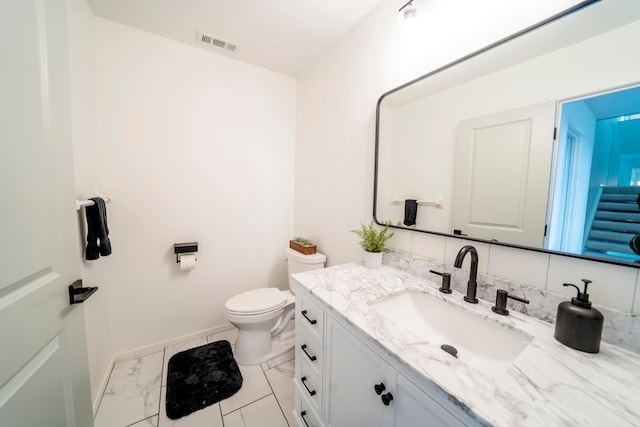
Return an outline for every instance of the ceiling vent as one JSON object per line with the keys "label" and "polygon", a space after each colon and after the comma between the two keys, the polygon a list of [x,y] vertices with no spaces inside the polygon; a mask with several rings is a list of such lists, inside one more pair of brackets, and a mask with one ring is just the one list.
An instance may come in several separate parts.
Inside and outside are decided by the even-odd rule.
{"label": "ceiling vent", "polygon": [[237,44],[226,41],[214,36],[204,33],[197,31],[196,36],[196,40],[198,43],[206,45],[217,49],[221,49],[227,52],[231,53],[235,53],[238,49]]}

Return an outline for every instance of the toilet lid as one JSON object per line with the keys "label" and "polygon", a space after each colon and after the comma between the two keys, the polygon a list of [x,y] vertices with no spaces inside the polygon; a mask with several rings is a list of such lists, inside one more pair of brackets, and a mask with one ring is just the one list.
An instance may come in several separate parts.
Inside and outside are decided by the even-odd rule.
{"label": "toilet lid", "polygon": [[287,300],[286,294],[276,288],[261,288],[244,292],[229,299],[225,304],[227,311],[240,314],[259,314],[275,310],[285,305]]}

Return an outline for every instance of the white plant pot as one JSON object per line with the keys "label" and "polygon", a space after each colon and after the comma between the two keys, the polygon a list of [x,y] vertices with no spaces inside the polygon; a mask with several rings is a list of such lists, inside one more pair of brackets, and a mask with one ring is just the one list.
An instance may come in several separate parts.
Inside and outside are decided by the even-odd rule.
{"label": "white plant pot", "polygon": [[364,254],[364,265],[369,268],[374,269],[380,268],[382,265],[382,257],[383,253],[381,252],[373,253],[375,252],[369,252],[365,251]]}

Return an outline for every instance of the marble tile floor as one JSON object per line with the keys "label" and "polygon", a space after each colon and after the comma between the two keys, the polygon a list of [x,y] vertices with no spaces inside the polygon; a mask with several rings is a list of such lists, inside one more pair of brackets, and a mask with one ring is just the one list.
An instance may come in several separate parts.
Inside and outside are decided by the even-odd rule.
{"label": "marble tile floor", "polygon": [[243,386],[234,396],[177,420],[168,419],[165,412],[166,373],[168,362],[171,356],[177,352],[223,339],[229,340],[233,347],[237,331],[231,330],[167,347],[160,351],[123,360],[115,363],[95,418],[95,427],[198,427],[202,426],[215,427],[294,427],[295,423],[292,414],[294,406],[294,355],[293,350],[277,358],[261,364],[249,366],[239,365],[243,378]]}

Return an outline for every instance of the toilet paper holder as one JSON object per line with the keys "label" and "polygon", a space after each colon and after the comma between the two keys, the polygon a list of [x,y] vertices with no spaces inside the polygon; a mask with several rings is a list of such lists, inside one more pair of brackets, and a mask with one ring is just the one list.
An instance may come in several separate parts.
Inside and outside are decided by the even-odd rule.
{"label": "toilet paper holder", "polygon": [[198,242],[191,242],[187,243],[174,243],[174,252],[176,255],[176,263],[180,263],[180,256],[183,254],[189,254],[194,253],[198,251]]}

